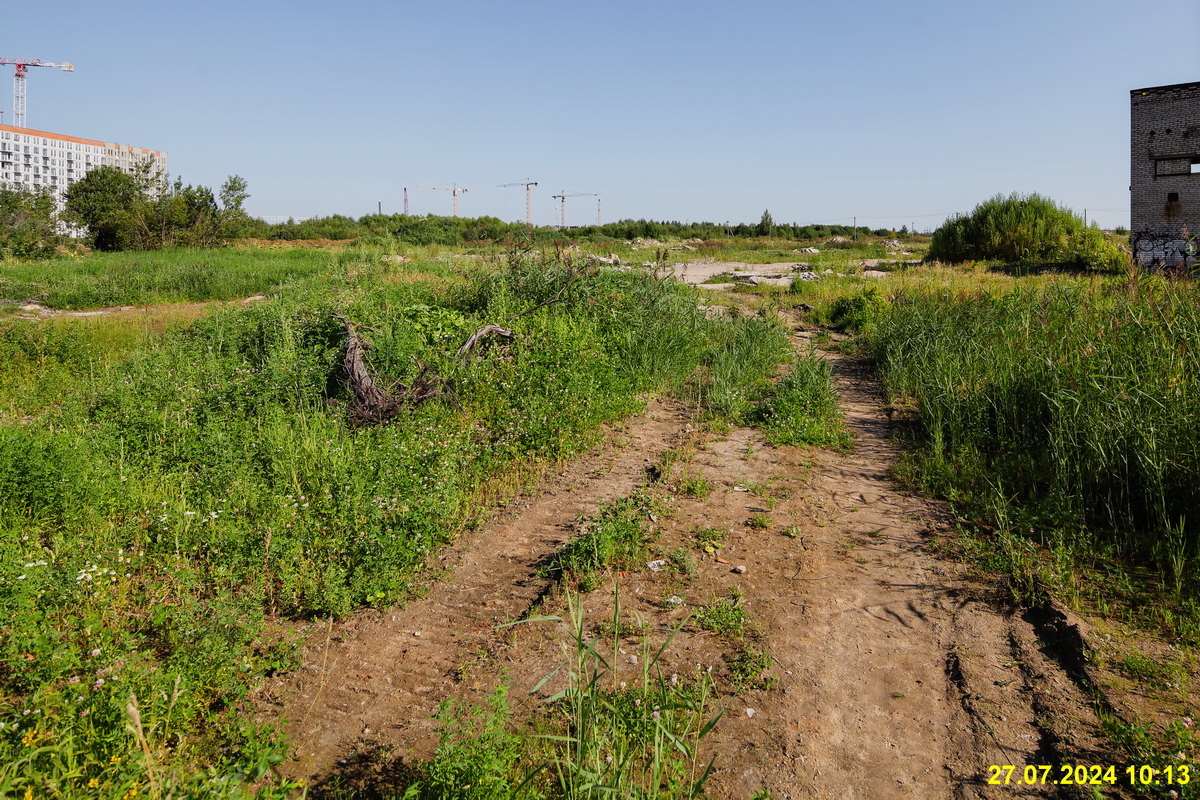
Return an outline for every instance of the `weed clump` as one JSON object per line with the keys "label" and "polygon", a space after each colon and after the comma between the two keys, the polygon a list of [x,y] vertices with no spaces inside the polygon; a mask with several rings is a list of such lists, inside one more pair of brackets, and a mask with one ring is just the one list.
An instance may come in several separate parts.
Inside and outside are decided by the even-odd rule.
{"label": "weed clump", "polygon": [[757,408],[756,421],[764,428],[764,438],[772,445],[801,445],[826,446],[844,450],[851,446],[853,440],[844,425],[839,397],[832,383],[832,374],[828,362],[811,356],[797,358],[790,373],[780,381]]}

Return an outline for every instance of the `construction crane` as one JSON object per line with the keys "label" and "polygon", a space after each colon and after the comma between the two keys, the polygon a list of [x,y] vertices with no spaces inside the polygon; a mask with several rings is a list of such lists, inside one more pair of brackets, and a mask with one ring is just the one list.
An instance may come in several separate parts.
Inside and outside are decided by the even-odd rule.
{"label": "construction crane", "polygon": [[[565,229],[567,227],[565,223],[565,200],[567,197],[590,196],[600,197],[599,193],[578,193],[576,192],[568,193],[564,190],[558,195],[553,195],[552,199],[560,199],[561,203],[560,226]],[[599,217],[599,205],[598,207],[598,219]]]}
{"label": "construction crane", "polygon": [[74,72],[74,64],[67,62],[58,63],[26,58],[0,57],[0,65],[10,64],[15,66],[13,101],[14,126],[20,128],[26,128],[26,75],[28,67],[57,67],[66,72]]}
{"label": "construction crane", "polygon": [[426,188],[452,191],[454,199],[453,204],[453,213],[454,217],[458,217],[457,210],[457,198],[459,193],[466,193],[468,190],[464,188],[457,187],[455,183],[451,187],[424,185],[419,186],[418,188]]}
{"label": "construction crane", "polygon": [[523,185],[526,189],[526,206],[527,226],[531,227],[531,213],[530,186],[537,186],[538,182],[527,179],[524,181],[498,185],[498,188],[510,187]]}

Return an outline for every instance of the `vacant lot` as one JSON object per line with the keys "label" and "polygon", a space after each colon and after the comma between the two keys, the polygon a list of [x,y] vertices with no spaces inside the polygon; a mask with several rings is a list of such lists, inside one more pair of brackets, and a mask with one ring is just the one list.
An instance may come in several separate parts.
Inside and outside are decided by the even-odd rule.
{"label": "vacant lot", "polygon": [[[1137,276],[1009,274],[984,265],[957,269],[903,265],[875,242],[799,256],[821,279],[789,287],[694,288],[663,276],[701,258],[763,264],[787,261],[787,247],[725,243],[707,252],[655,252],[650,267],[609,268],[569,248],[525,253],[383,247],[149,254],[53,265],[0,267],[4,300],[69,309],[191,302],[103,316],[0,319],[0,658],[0,784],[6,792],[82,796],[290,794],[389,796],[412,790],[428,797],[583,796],[590,780],[633,796],[794,797],[1003,796],[1052,786],[989,786],[990,765],[1102,766],[1095,789],[1111,793],[1193,791],[1177,774],[1196,760],[1190,724],[1197,626],[1195,503],[1195,295],[1190,285]],[[384,422],[365,413],[347,370],[347,342],[365,346],[365,367],[397,413]],[[1171,769],[1172,786],[1136,787],[1142,765]],[[489,323],[511,331],[459,349]]]}

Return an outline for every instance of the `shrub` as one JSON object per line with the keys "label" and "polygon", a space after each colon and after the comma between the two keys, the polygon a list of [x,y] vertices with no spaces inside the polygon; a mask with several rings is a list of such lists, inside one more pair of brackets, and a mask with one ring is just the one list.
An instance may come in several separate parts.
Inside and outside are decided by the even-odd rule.
{"label": "shrub", "polygon": [[998,195],[976,206],[970,215],[956,215],[948,219],[933,235],[927,259],[954,263],[975,260],[999,260],[1015,264],[1056,262],[1096,268],[1115,268],[1123,264],[1124,258],[1114,244],[1106,242],[1098,226],[1089,227],[1069,209],[1037,194],[1023,195],[1015,193],[1008,196]]}
{"label": "shrub", "polygon": [[889,301],[879,293],[878,288],[871,286],[853,295],[839,297],[830,309],[830,319],[833,324],[842,329],[857,332],[865,332],[872,328],[881,314],[890,306]]}

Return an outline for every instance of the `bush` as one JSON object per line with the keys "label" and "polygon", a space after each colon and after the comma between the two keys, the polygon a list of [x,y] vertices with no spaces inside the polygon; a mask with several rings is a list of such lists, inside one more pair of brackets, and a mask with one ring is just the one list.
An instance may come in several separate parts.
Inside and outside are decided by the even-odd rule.
{"label": "bush", "polygon": [[870,330],[878,319],[890,306],[890,302],[880,294],[878,288],[872,286],[852,295],[839,297],[834,303],[830,311],[830,318],[832,323],[842,329],[857,332],[865,332]]}
{"label": "bush", "polygon": [[1106,241],[1098,226],[1087,227],[1071,210],[1037,194],[1023,195],[1014,193],[1006,197],[998,195],[976,206],[970,215],[956,215],[947,220],[933,235],[927,260],[958,263],[973,260],[997,260],[1017,264],[1055,262],[1097,268],[1117,268],[1124,262],[1124,257],[1116,246]]}

